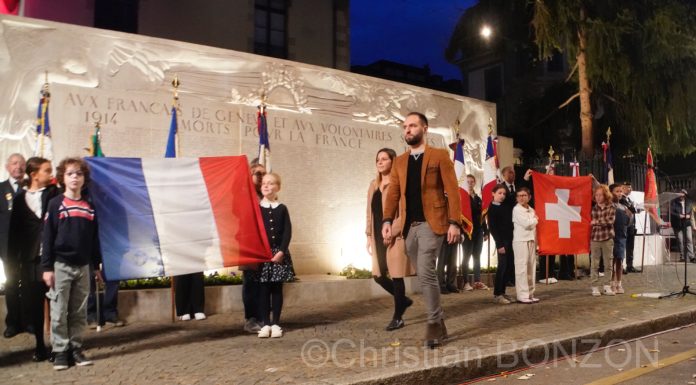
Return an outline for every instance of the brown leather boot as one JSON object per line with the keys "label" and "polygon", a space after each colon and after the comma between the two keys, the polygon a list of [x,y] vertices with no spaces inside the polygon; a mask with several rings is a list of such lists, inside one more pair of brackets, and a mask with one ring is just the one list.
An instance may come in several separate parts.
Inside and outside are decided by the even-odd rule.
{"label": "brown leather boot", "polygon": [[442,340],[443,333],[442,328],[443,322],[437,322],[435,323],[427,323],[426,327],[425,346],[431,349],[434,349],[442,344]]}

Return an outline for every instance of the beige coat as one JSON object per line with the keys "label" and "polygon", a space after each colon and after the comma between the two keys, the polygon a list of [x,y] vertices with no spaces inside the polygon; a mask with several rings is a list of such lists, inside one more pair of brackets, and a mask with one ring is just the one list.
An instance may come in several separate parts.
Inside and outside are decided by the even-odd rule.
{"label": "beige coat", "polygon": [[[402,278],[408,275],[415,275],[415,270],[409,262],[405,252],[405,245],[404,240],[401,234],[403,225],[401,220],[397,217],[393,222],[393,228],[392,232],[394,236],[392,243],[387,247],[387,267],[391,278]],[[373,217],[371,208],[371,204],[374,193],[379,186],[379,177],[370,183],[367,196],[367,219],[366,234],[370,243],[370,247],[372,259],[372,272],[374,276],[380,277],[380,271],[375,250],[375,238],[373,232]],[[384,205],[388,185],[382,193],[382,204]]]}

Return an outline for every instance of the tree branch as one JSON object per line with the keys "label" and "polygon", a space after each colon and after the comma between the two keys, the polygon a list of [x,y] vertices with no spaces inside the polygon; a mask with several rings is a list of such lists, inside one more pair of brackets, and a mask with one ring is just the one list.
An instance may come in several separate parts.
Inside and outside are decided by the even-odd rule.
{"label": "tree branch", "polygon": [[579,97],[580,93],[579,92],[573,95],[563,103],[560,105],[559,105],[558,109],[561,109],[566,106],[576,98]]}
{"label": "tree branch", "polygon": [[578,68],[578,63],[577,60],[574,66],[571,70],[569,74],[565,80],[565,82],[569,82],[575,72]]}

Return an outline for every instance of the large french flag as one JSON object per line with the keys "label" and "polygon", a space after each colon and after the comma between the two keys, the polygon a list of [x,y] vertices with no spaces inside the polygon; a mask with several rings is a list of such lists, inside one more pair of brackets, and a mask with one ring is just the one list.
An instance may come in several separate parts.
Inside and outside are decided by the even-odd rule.
{"label": "large french flag", "polygon": [[219,268],[269,261],[271,252],[264,228],[256,195],[248,170],[246,156],[230,157],[144,159],[136,158],[86,158],[91,170],[90,194],[97,212],[100,240],[106,277],[110,280],[120,280],[151,277],[181,275]]}

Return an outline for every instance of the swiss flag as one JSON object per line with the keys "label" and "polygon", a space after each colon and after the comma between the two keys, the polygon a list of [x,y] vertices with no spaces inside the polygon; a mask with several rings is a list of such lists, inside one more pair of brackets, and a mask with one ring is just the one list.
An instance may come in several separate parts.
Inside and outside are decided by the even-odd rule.
{"label": "swiss flag", "polygon": [[539,221],[537,227],[537,237],[540,255],[572,254],[589,253],[590,249],[591,219],[592,181],[591,176],[570,177],[547,175],[535,171],[532,175],[534,187],[535,203],[535,208]]}

